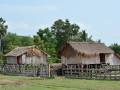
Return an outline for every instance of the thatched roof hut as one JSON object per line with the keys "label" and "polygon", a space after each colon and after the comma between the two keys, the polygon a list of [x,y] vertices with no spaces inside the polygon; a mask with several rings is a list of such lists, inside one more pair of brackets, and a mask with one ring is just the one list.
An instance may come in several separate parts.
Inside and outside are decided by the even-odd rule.
{"label": "thatched roof hut", "polygon": [[48,56],[50,55],[45,52],[39,49],[38,47],[34,46],[27,46],[23,47],[18,47],[14,49],[3,56],[18,56],[22,54],[27,53],[27,56],[33,56],[33,55],[41,57],[41,53],[43,53],[47,56]]}
{"label": "thatched roof hut", "polygon": [[36,65],[42,63],[46,63],[47,56],[48,58],[49,56],[50,55],[45,52],[41,50],[35,46],[26,46],[24,47],[18,47],[14,49],[5,55],[7,58],[7,63],[12,64],[35,64]]}
{"label": "thatched roof hut", "polygon": [[82,64],[80,63],[85,64],[93,64],[108,63],[112,63],[113,65],[118,63],[120,64],[119,56],[114,54],[114,51],[107,47],[104,43],[88,42],[69,42],[65,43],[59,50],[58,49],[57,56],[61,56],[61,60],[62,64]]}
{"label": "thatched roof hut", "polygon": [[[103,43],[88,42],[68,42],[64,44],[60,49],[59,51],[58,49],[57,56],[62,56],[63,55],[69,58],[70,57],[77,54],[81,54],[85,56],[89,56],[93,55],[93,56],[97,54],[104,53],[109,54],[110,53],[114,53],[114,51],[109,48]],[[72,56],[71,54],[72,51]]]}

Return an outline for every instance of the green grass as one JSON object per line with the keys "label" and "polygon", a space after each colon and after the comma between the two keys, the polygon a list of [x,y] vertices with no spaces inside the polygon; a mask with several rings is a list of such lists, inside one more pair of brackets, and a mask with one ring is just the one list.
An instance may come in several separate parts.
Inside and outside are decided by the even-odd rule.
{"label": "green grass", "polygon": [[91,80],[77,79],[61,78],[57,77],[59,78],[50,79],[50,78],[45,79],[47,78],[32,77],[18,76],[14,76],[0,75],[0,90],[120,90],[120,81],[116,81],[102,80]]}

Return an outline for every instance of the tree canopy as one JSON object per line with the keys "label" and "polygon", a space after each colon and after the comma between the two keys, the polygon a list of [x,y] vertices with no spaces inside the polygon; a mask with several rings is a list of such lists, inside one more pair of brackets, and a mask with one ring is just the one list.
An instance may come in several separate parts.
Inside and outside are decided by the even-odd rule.
{"label": "tree canopy", "polygon": [[76,24],[71,24],[67,18],[65,21],[63,21],[60,19],[56,21],[55,21],[53,25],[51,27],[51,31],[53,35],[56,39],[58,41],[57,48],[56,47],[57,51],[64,43],[72,40],[76,35],[79,31],[80,27]]}
{"label": "tree canopy", "polygon": [[[7,53],[16,47],[21,46],[29,46],[34,45],[38,46],[38,48],[48,53],[48,54],[52,57],[48,58],[48,62],[60,62],[60,58],[58,58],[56,57],[56,53],[61,47],[64,43],[71,41],[80,42],[101,42],[101,40],[100,39],[96,41],[93,40],[92,37],[93,36],[88,36],[88,32],[87,34],[86,30],[81,30],[80,32],[80,27],[76,24],[71,24],[69,20],[67,18],[64,22],[62,19],[59,19],[53,23],[53,24],[50,28],[46,28],[42,29],[40,28],[33,37],[28,36],[24,36],[18,35],[15,33],[7,32],[7,30],[8,26],[3,24],[6,23],[4,22],[6,21],[1,18],[0,19],[0,40],[2,40],[2,47],[3,53],[0,53],[1,58],[0,59],[1,60],[3,56],[3,54],[5,54]],[[119,46],[115,45],[109,47],[113,49],[114,49],[118,54],[120,50],[118,52],[115,48],[115,47],[119,48]]]}
{"label": "tree canopy", "polygon": [[6,21],[2,18],[0,18],[0,53],[2,51],[1,42],[2,38],[4,37],[7,32],[8,26],[6,25],[5,24]]}
{"label": "tree canopy", "polygon": [[111,46],[109,46],[115,53],[120,55],[120,45],[119,45],[116,43],[112,44]]}

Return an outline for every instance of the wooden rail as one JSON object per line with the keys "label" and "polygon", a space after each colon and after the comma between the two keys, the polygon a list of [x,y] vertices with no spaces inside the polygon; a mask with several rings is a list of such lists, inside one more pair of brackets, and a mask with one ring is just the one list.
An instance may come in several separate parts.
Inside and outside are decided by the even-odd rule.
{"label": "wooden rail", "polygon": [[25,65],[20,65],[16,64],[8,65],[6,64],[4,67],[4,73],[3,71],[4,74],[13,75],[19,75],[32,76],[37,76],[37,74],[40,76],[44,76],[44,77],[48,76],[48,68],[46,64],[46,66],[44,65],[45,66],[41,65],[40,67],[36,66],[31,66],[29,67]]}
{"label": "wooden rail", "polygon": [[[110,67],[110,64],[108,69],[108,66],[104,66],[104,67],[100,65],[92,65],[94,66],[88,65],[67,65],[67,67],[65,68],[63,68],[63,70],[65,77],[73,78],[77,78],[92,79],[120,79],[120,66],[118,65],[111,65]],[[86,67],[83,67],[84,66]]]}

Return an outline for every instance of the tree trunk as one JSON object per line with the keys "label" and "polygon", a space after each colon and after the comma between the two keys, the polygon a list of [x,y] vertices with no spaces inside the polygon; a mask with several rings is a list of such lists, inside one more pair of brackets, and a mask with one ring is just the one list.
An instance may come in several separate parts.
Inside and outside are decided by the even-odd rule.
{"label": "tree trunk", "polygon": [[0,40],[0,52],[2,52],[1,49],[1,37]]}

